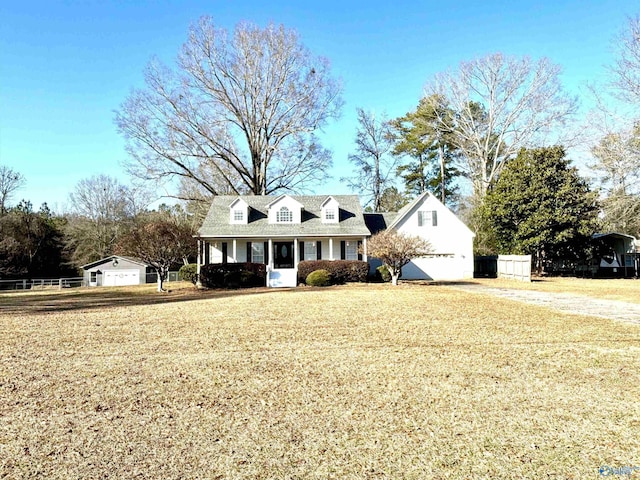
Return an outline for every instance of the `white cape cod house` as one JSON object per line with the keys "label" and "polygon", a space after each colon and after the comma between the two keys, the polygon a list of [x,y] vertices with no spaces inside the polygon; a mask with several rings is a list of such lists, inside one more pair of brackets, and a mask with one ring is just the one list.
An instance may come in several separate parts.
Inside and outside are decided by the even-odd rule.
{"label": "white cape cod house", "polygon": [[[431,279],[435,280],[471,278],[473,274],[473,259],[472,244],[474,235],[450,210],[429,193],[424,193],[397,213],[363,214],[358,195],[342,195],[220,196],[215,197],[208,213],[198,233],[198,270],[203,264],[247,262],[267,264],[267,285],[273,287],[297,286],[297,264],[303,260],[369,260],[373,268],[379,264],[366,256],[366,243],[371,234],[386,228],[393,228],[409,234],[422,236],[431,242],[433,251],[429,256],[414,260],[403,268],[403,279]],[[364,254],[360,253],[360,246],[364,247]]]}

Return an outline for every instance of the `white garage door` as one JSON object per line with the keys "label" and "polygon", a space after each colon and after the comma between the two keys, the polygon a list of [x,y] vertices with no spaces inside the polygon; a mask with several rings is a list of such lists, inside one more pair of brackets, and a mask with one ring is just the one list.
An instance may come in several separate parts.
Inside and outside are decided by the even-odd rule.
{"label": "white garage door", "polygon": [[103,278],[103,286],[116,286],[139,285],[139,270],[122,270],[110,270],[104,271]]}

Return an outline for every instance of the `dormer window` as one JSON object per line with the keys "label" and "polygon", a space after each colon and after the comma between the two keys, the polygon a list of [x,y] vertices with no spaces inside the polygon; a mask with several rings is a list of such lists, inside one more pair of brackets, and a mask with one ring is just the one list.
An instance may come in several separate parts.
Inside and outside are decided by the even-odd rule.
{"label": "dormer window", "polygon": [[247,224],[249,215],[249,207],[247,203],[241,198],[236,198],[229,206],[229,220],[231,224]]}
{"label": "dormer window", "polygon": [[328,224],[335,223],[339,223],[339,203],[334,198],[330,196],[321,204],[321,215],[322,223]]}
{"label": "dormer window", "polygon": [[336,218],[336,212],[334,208],[329,208],[325,209],[325,214],[324,219],[329,222],[331,222],[335,220]]}
{"label": "dormer window", "polygon": [[277,211],[276,216],[276,222],[279,223],[292,223],[293,221],[293,215],[292,211],[287,208],[286,206],[283,206]]}

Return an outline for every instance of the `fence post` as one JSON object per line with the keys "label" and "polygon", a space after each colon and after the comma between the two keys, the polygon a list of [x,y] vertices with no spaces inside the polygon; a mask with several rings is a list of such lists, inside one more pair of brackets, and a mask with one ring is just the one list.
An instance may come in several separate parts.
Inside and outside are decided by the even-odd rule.
{"label": "fence post", "polygon": [[26,286],[27,280],[25,279],[23,279],[23,290],[26,290]]}

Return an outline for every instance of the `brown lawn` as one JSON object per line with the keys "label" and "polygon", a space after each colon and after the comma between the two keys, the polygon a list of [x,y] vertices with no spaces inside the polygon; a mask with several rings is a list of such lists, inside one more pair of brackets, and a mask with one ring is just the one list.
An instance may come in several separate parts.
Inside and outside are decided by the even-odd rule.
{"label": "brown lawn", "polygon": [[183,288],[166,295],[155,295],[150,287],[0,296],[0,478],[131,478],[292,479],[597,478],[600,466],[618,467],[640,465],[640,328],[636,325],[557,313],[512,302],[429,285],[353,285],[323,289],[265,290],[202,293]]}

